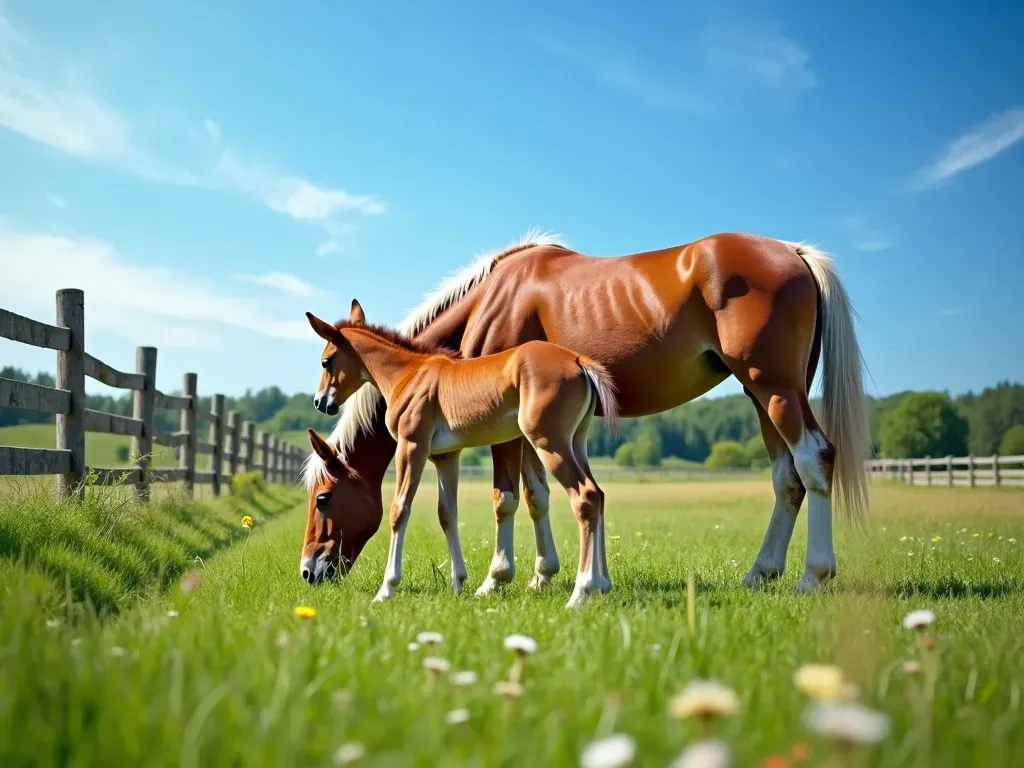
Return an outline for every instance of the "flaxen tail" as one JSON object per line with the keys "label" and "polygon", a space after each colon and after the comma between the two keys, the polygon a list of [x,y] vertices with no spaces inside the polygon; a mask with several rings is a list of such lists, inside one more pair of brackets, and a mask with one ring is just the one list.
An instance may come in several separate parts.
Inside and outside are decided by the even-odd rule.
{"label": "flaxen tail", "polygon": [[577,363],[593,384],[602,412],[611,433],[616,434],[618,430],[618,406],[616,394],[616,387],[613,379],[604,366],[594,360],[582,355],[577,355]]}
{"label": "flaxen tail", "polygon": [[822,426],[836,451],[833,475],[833,502],[838,512],[848,520],[862,521],[866,513],[868,490],[868,481],[864,462],[870,450],[870,433],[866,401],[862,380],[863,361],[854,330],[854,309],[829,255],[809,246],[793,243],[797,252],[806,263],[819,288],[822,304]]}

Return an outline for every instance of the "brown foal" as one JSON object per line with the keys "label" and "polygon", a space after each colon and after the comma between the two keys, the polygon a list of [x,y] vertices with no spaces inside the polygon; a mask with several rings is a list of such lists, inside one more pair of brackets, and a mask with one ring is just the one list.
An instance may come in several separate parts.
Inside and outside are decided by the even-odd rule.
{"label": "brown foal", "polygon": [[[320,387],[330,402],[340,406],[365,384],[378,390],[387,404],[386,428],[396,441],[396,487],[390,514],[391,539],[384,579],[374,601],[390,599],[401,579],[403,541],[413,502],[427,459],[435,462],[439,488],[439,518],[449,544],[452,588],[459,593],[467,576],[458,536],[457,487],[460,451],[466,447],[488,446],[524,436],[546,468],[565,489],[579,526],[580,545],[577,581],[567,607],[581,606],[593,592],[609,588],[603,533],[604,495],[593,476],[587,457],[586,443],[593,414],[599,405],[606,418],[614,419],[616,408],[613,382],[603,366],[567,348],[545,341],[530,341],[512,349],[472,359],[463,359],[456,353],[412,340],[389,328],[368,325],[358,301],[353,301],[350,320],[332,325],[306,313],[313,330],[325,340]],[[335,499],[328,483],[315,489],[317,511],[329,517],[335,504],[344,505],[345,499]],[[329,467],[341,471],[335,452],[312,430],[308,430],[312,446]],[[332,541],[322,543],[324,561],[333,562]]]}

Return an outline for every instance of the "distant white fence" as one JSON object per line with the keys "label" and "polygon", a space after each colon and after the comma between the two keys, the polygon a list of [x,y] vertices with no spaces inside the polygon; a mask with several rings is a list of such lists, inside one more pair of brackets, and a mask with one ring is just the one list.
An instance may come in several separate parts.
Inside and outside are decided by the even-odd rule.
{"label": "distant white fence", "polygon": [[1008,456],[991,455],[956,457],[952,456],[899,459],[880,459],[867,461],[866,465],[872,479],[885,479],[912,485],[930,486],[934,485],[975,487],[982,486],[1024,486],[1024,455]]}

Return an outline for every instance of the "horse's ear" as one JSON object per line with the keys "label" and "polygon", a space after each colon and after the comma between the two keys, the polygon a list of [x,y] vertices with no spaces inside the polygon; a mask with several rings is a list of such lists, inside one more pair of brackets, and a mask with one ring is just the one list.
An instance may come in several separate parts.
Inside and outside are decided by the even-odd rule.
{"label": "horse's ear", "polygon": [[315,453],[326,462],[331,462],[337,459],[336,453],[322,437],[312,429],[308,428],[308,433],[311,445]]}
{"label": "horse's ear", "polygon": [[351,303],[350,318],[350,322],[358,324],[366,324],[366,318],[363,309],[357,299],[354,298]]}
{"label": "horse's ear", "polygon": [[305,314],[313,330],[324,340],[332,343],[339,344],[342,337],[339,331],[332,325],[320,319],[308,311]]}

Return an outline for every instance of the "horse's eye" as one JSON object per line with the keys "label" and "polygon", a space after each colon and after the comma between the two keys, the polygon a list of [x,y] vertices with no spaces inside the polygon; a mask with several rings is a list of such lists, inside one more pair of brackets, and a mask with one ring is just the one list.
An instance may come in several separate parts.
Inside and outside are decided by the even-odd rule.
{"label": "horse's eye", "polygon": [[329,506],[331,498],[331,492],[323,492],[318,494],[316,498],[316,505],[318,509],[323,510]]}
{"label": "horse's eye", "polygon": [[324,359],[323,357],[321,362],[323,368],[326,369],[330,366],[331,361],[331,357],[325,357]]}

